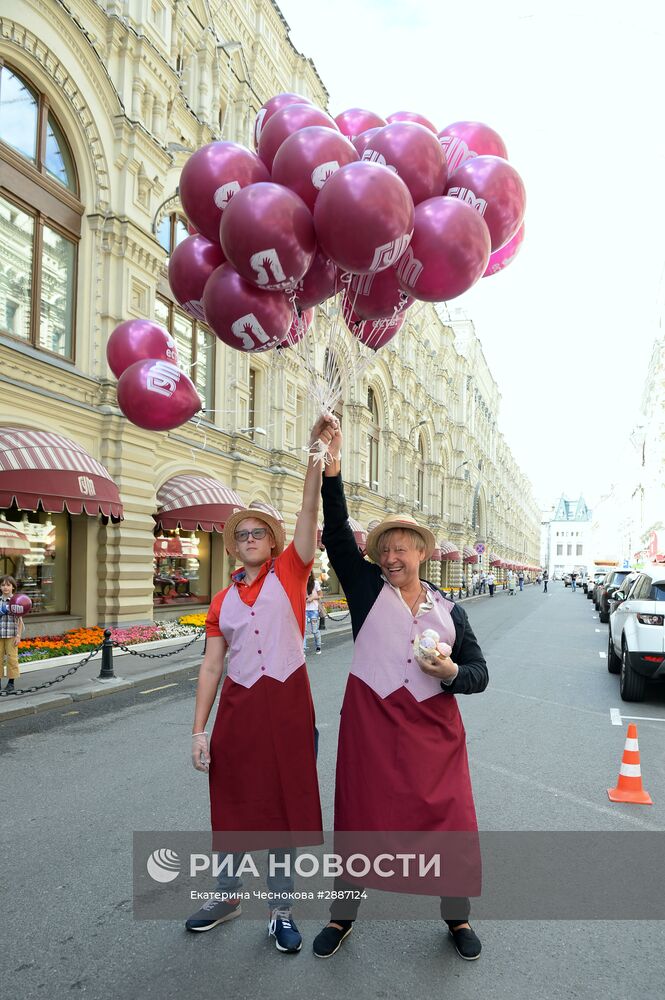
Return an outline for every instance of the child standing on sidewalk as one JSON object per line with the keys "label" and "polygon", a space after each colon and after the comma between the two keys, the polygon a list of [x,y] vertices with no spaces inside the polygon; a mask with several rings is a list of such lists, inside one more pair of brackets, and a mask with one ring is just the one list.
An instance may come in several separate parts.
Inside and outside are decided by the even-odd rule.
{"label": "child standing on sidewalk", "polygon": [[12,576],[6,575],[0,578],[0,677],[4,676],[5,664],[5,657],[7,661],[8,682],[4,690],[11,693],[14,689],[14,683],[20,674],[18,655],[18,647],[21,640],[23,629],[23,618],[13,614],[10,610],[13,595],[16,589],[16,581]]}

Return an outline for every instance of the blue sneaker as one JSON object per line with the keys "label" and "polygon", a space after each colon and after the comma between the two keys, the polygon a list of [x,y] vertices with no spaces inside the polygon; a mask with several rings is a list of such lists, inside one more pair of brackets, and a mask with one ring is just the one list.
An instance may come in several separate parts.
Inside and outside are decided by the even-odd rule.
{"label": "blue sneaker", "polygon": [[291,910],[287,907],[280,907],[272,910],[269,925],[269,937],[274,937],[277,950],[286,953],[298,953],[302,947],[302,938],[298,929],[292,918]]}

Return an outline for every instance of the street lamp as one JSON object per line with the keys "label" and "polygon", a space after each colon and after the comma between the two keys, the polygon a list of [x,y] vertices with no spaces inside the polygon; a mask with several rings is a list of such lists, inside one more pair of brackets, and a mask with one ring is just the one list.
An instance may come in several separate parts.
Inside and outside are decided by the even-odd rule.
{"label": "street lamp", "polygon": [[468,465],[469,465],[469,460],[467,460],[462,463],[454,470],[453,475],[454,477],[458,471],[462,468]]}

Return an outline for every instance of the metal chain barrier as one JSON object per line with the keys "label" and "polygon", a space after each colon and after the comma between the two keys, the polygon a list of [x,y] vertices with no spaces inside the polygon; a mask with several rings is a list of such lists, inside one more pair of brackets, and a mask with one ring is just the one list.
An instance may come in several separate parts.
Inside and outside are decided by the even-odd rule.
{"label": "metal chain barrier", "polygon": [[190,646],[200,638],[206,629],[201,628],[197,632],[195,636],[182,646],[162,653],[150,653],[142,652],[137,649],[120,644],[113,643],[114,647],[132,655],[144,658],[156,658],[154,659],[166,658],[177,653],[181,652]]}
{"label": "metal chain barrier", "polygon": [[9,692],[5,690],[0,691],[0,697],[10,697],[14,695],[28,694],[36,692],[42,689],[47,688],[73,674],[84,665],[97,653],[102,649],[103,642],[98,647],[88,652],[78,663],[73,665],[64,673],[39,685],[14,690]]}

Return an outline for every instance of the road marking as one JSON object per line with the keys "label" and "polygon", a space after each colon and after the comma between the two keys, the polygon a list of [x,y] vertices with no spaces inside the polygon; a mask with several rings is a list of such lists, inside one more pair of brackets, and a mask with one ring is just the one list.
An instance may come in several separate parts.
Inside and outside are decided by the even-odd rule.
{"label": "road marking", "polygon": [[65,713],[61,713],[61,716],[64,717],[68,716],[72,716],[80,714],[79,711],[77,711],[73,710]]}
{"label": "road marking", "polygon": [[665,718],[661,717],[639,717],[627,715],[621,717],[624,719],[628,719],[638,721],[648,721],[665,722]]}
{"label": "road marking", "polygon": [[597,633],[602,633],[603,630],[596,628],[595,631]]}
{"label": "road marking", "polygon": [[622,717],[619,708],[610,708],[610,714],[611,724],[615,726],[622,726]]}
{"label": "road marking", "polygon": [[604,658],[608,657],[607,656],[607,653],[603,651],[599,651],[599,657]]}
{"label": "road marking", "polygon": [[178,686],[176,682],[164,685],[151,689],[142,690],[139,694],[145,694],[157,692],[166,689]]}

